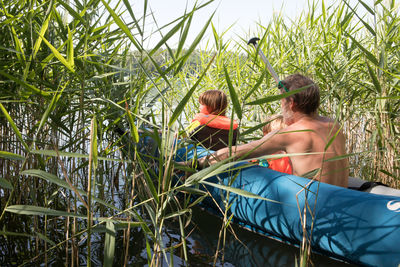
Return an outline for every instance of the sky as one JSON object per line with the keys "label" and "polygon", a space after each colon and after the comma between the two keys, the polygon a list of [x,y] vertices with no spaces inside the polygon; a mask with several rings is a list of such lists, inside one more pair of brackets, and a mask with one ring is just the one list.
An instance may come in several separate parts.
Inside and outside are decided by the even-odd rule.
{"label": "sky", "polygon": [[[216,0],[195,13],[189,33],[187,44],[189,45],[200,31],[208,19],[215,10],[216,12],[212,21],[216,29],[219,34],[227,30],[224,36],[224,41],[229,39],[236,40],[240,40],[239,37],[246,38],[253,37],[248,34],[254,32],[257,27],[257,22],[263,25],[267,25],[275,13],[281,12],[284,18],[288,20],[297,18],[307,7],[309,0]],[[205,0],[148,0],[148,4],[157,20],[158,26],[164,25],[183,15],[187,4],[188,9],[192,8],[196,2],[199,4],[208,2]],[[143,4],[144,0],[130,0],[136,15],[143,11]],[[158,34],[154,34],[147,42],[147,46],[150,48],[156,44],[162,37]],[[212,38],[211,27],[200,45],[200,47],[205,45],[205,41]],[[325,5],[329,6],[330,4],[339,2],[344,0],[325,0]],[[178,41],[176,37],[167,43],[173,48]],[[153,24],[147,31],[153,31],[158,28]],[[374,0],[364,0],[365,3],[371,4]],[[352,4],[358,3],[358,0],[351,0]],[[167,30],[162,33],[166,34]],[[146,24],[146,28],[150,24]],[[315,2],[322,2],[320,0]]]}

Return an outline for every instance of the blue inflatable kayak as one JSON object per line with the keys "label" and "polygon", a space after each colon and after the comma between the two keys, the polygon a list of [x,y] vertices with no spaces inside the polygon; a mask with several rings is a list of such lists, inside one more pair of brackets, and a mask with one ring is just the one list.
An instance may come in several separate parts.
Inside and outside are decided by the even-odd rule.
{"label": "blue inflatable kayak", "polygon": [[[304,207],[307,202],[309,207],[306,218],[306,226],[307,236],[311,238],[311,245],[313,250],[348,262],[368,266],[379,266],[396,267],[400,266],[400,197],[378,195],[339,187],[323,183],[315,182],[308,186],[308,190],[302,190],[310,181],[309,179],[281,173],[259,166],[250,166],[240,170],[227,172],[208,178],[207,182],[217,183],[244,190],[279,203],[255,198],[250,198],[230,192],[230,212],[236,222],[254,231],[294,245],[299,245],[303,238],[303,228],[301,220]],[[208,185],[207,188],[220,207],[224,207],[222,196],[227,194],[224,190]],[[207,198],[201,204],[207,207],[216,209],[215,203]],[[178,152],[178,157],[183,154],[189,159],[193,156],[193,152],[188,153],[185,149]],[[200,155],[205,152],[200,149],[196,154]],[[314,219],[309,211],[313,213]]]}

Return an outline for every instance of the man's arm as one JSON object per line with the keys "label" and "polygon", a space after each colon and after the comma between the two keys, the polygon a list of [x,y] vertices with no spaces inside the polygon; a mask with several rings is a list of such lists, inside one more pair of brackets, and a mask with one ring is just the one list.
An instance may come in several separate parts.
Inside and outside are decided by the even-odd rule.
{"label": "man's arm", "polygon": [[236,159],[244,159],[258,157],[266,155],[272,154],[278,151],[286,151],[287,138],[288,133],[281,134],[277,131],[273,131],[259,140],[253,141],[247,144],[236,146],[232,146],[232,153],[231,155],[229,147],[224,148],[217,151],[210,155],[203,157],[198,160],[198,164],[200,168],[204,168],[217,162],[225,159],[232,156]]}

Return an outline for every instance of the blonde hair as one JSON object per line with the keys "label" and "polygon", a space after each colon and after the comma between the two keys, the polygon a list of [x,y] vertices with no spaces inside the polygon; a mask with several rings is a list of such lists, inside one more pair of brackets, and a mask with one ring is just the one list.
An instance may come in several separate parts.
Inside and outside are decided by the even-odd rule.
{"label": "blonde hair", "polygon": [[287,126],[284,122],[283,117],[281,114],[276,114],[278,115],[273,115],[267,118],[266,120],[267,124],[263,126],[262,130],[264,135],[265,135],[271,132],[272,131],[281,129],[286,127]]}
{"label": "blonde hair", "polygon": [[199,96],[199,100],[200,104],[204,105],[210,108],[209,112],[211,114],[224,116],[227,108],[227,98],[226,94],[222,91],[218,90],[208,90],[204,92]]}

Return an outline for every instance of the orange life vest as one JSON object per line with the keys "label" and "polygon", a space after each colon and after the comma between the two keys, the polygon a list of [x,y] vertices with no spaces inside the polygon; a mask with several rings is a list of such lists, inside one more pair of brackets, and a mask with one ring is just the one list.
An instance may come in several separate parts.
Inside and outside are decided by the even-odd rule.
{"label": "orange life vest", "polygon": [[[231,126],[231,119],[230,119],[225,116],[213,115],[214,114],[197,113],[192,121],[193,122],[198,121],[201,125],[205,125],[209,127],[214,128],[220,129],[229,130]],[[234,130],[238,128],[238,124],[234,119],[233,124],[233,130]]]}
{"label": "orange life vest", "polygon": [[[268,159],[262,159],[258,161],[258,164],[261,166],[269,168],[276,171],[283,172],[281,173],[293,174],[292,166],[291,165],[290,158],[288,157],[282,157],[284,158]],[[280,153],[275,153],[278,154]]]}
{"label": "orange life vest", "polygon": [[293,174],[293,172],[289,157],[282,157],[284,158],[272,159],[268,159],[269,167],[270,169],[284,173],[291,174]]}

